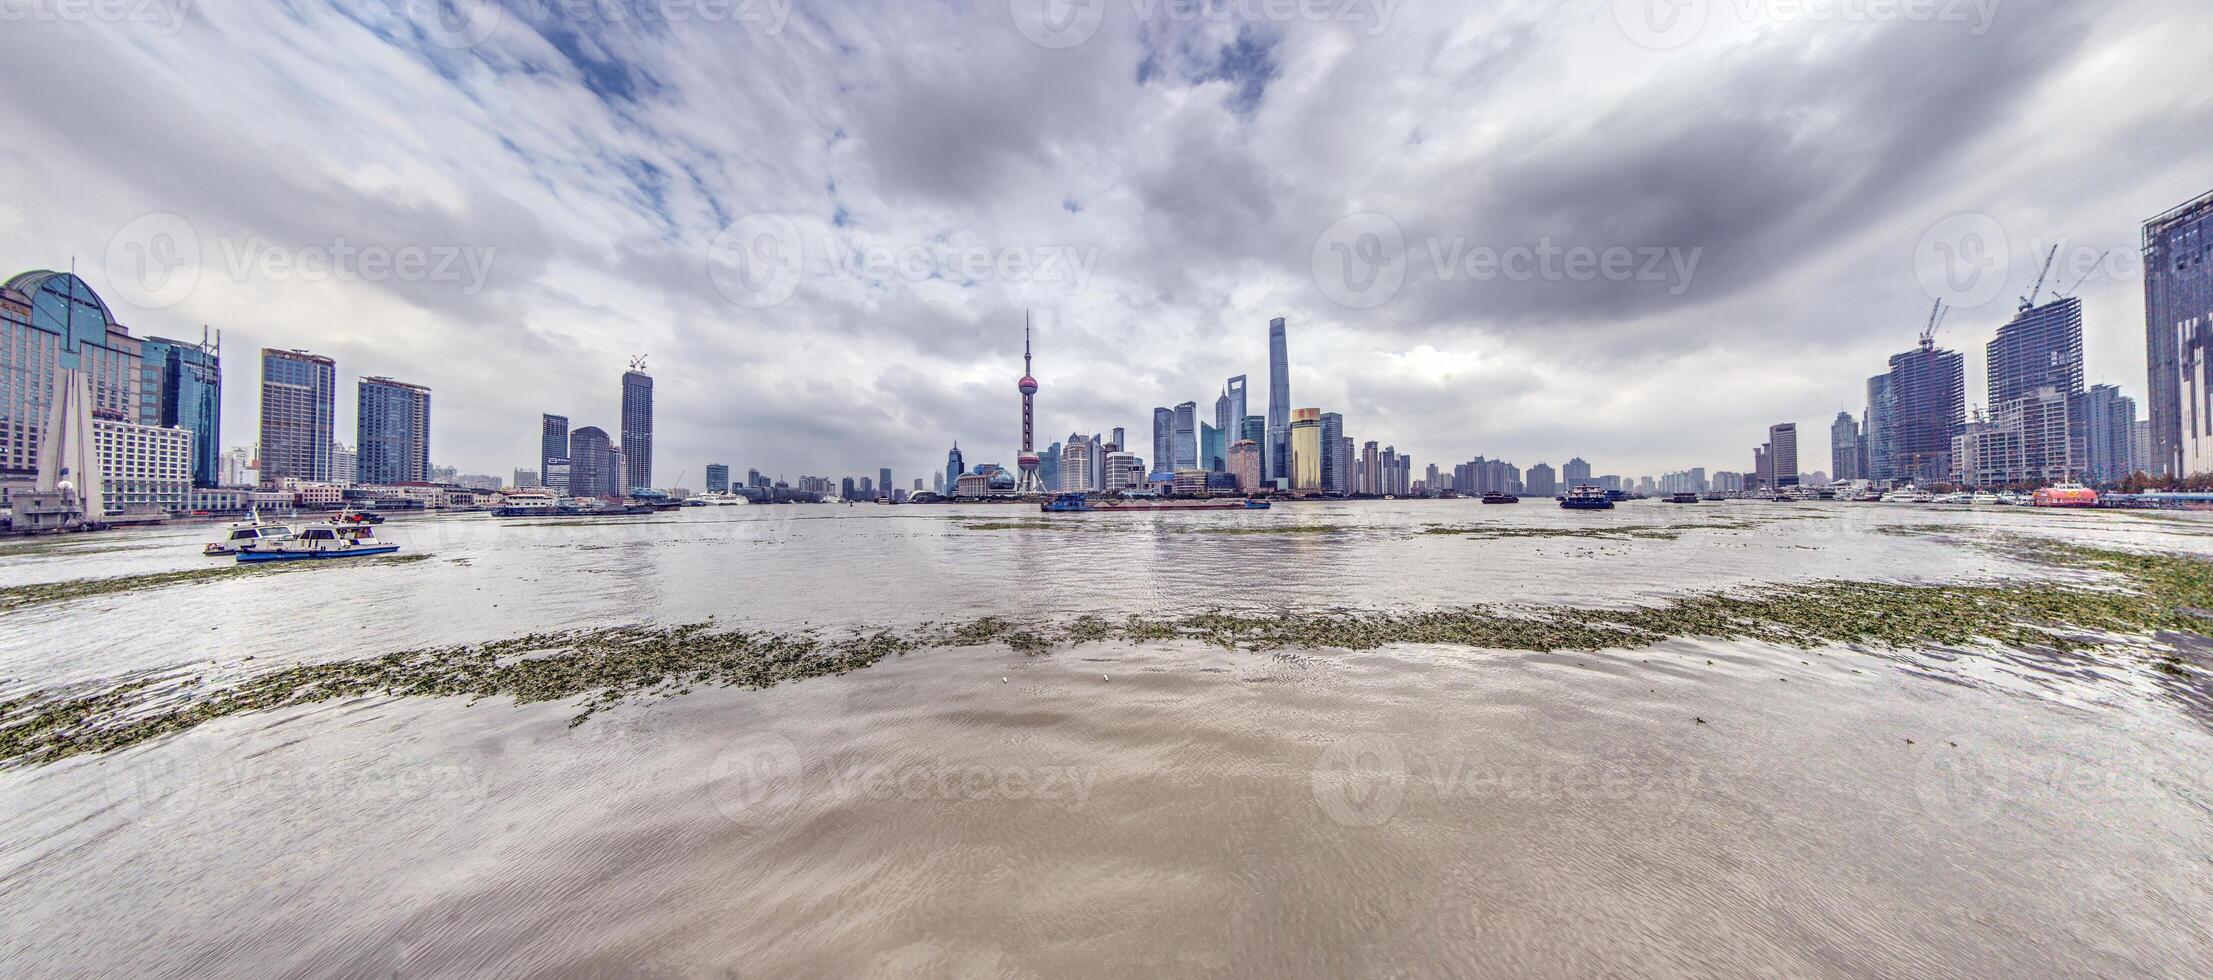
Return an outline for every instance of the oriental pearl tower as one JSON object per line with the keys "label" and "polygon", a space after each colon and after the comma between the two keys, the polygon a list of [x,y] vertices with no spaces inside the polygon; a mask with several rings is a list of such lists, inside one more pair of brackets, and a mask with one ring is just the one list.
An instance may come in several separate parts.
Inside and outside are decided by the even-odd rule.
{"label": "oriental pearl tower", "polygon": [[1034,424],[1033,398],[1040,385],[1031,373],[1030,314],[1025,310],[1025,325],[1024,375],[1017,382],[1022,398],[1022,442],[1018,462],[1020,474],[1016,492],[1023,495],[1044,493],[1039,477],[1040,459],[1034,448],[1033,433]]}

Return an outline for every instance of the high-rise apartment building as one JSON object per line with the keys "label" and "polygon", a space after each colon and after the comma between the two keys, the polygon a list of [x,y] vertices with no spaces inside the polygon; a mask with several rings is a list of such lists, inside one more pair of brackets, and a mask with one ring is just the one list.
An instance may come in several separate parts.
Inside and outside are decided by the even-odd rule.
{"label": "high-rise apartment building", "polygon": [[323,483],[332,480],[332,450],[335,419],[335,363],[331,358],[302,351],[267,348],[261,352],[262,366],[260,420],[260,482],[265,486],[275,486],[288,479]]}
{"label": "high-rise apartment building", "polygon": [[1888,386],[1890,413],[1882,429],[1889,455],[1883,479],[1934,484],[1950,479],[1952,440],[1965,423],[1964,358],[1956,352],[1936,348],[1931,340],[1923,340],[1918,349],[1891,356]]}
{"label": "high-rise apartment building", "polygon": [[2125,480],[2135,472],[2134,436],[2137,426],[2135,402],[2113,385],[2093,385],[2072,399],[2069,408],[2070,426],[2081,441],[2075,448],[2076,462],[2084,481],[2094,484],[2113,484]]}
{"label": "high-rise apartment building", "polygon": [[1586,485],[1595,485],[1592,481],[1592,467],[1580,457],[1572,457],[1561,469],[1560,479],[1567,488]]}
{"label": "high-rise apartment building", "polygon": [[622,492],[652,487],[654,422],[653,413],[653,379],[645,373],[643,358],[633,359],[631,368],[623,374],[620,431],[624,470],[620,477]]}
{"label": "high-rise apartment building", "polygon": [[1857,420],[1848,412],[1840,411],[1832,422],[1831,431],[1831,447],[1832,469],[1835,480],[1844,481],[1865,479],[1864,466],[1865,448],[1862,443],[1860,426]]}
{"label": "high-rise apartment building", "polygon": [[1867,402],[1862,427],[1864,478],[1879,484],[1894,480],[1896,462],[1892,428],[1896,415],[1896,406],[1891,387],[1891,377],[1887,373],[1869,378],[1867,384]]}
{"label": "high-rise apartment building", "polygon": [[426,482],[430,479],[430,448],[431,391],[425,387],[378,376],[359,381],[357,408],[357,476],[352,478],[363,484],[386,484]]}
{"label": "high-rise apartment building", "polygon": [[[2213,323],[2213,193],[2209,193],[2145,222],[2143,242],[2148,379],[2147,398],[2149,448],[2146,471],[2159,476],[2190,476],[2213,471],[2213,390],[2209,390],[2204,370],[2208,323]],[[2192,389],[2185,398],[2184,384]]]}

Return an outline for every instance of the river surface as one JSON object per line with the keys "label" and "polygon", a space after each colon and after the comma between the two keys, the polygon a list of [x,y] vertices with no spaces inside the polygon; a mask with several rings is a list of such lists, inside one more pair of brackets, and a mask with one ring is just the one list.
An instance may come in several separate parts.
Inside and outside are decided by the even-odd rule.
{"label": "river surface", "polygon": [[[1026,657],[1000,644],[914,651],[863,670],[760,690],[708,688],[621,706],[571,727],[577,704],[377,696],[231,716],[116,752],[0,769],[0,972],[12,976],[465,976],[968,977],[2213,976],[2213,718],[2189,695],[2213,667],[2203,640],[2168,636],[2196,676],[2181,684],[2113,651],[2067,656],[1978,644],[1953,649],[1800,648],[1686,637],[1631,651],[1542,653],[1423,645],[1255,652],[1184,641],[1090,643]],[[1824,504],[1629,503],[1607,514],[1568,513],[1537,500],[1505,508],[1464,501],[1315,503],[1252,513],[1052,516],[1013,506],[704,508],[617,522],[501,521],[478,515],[393,520],[378,531],[429,560],[230,578],[28,606],[0,614],[0,698],[149,678],[234,680],[279,667],[575,627],[703,622],[776,630],[891,628],[992,616],[1018,619],[1652,604],[1688,594],[1827,580],[2098,585],[2095,575],[2032,565],[1980,544],[2008,532],[2137,551],[2213,552],[2213,523],[2188,516]],[[204,527],[0,546],[0,586],[200,568]]]}

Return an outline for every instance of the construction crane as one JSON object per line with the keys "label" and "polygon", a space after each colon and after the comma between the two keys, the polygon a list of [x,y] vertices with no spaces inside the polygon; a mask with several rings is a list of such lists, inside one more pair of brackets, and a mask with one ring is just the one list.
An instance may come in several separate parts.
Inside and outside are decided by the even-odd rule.
{"label": "construction crane", "polygon": [[2082,275],[2064,292],[2055,292],[2055,298],[2060,299],[2072,298],[2083,282],[2093,274],[2103,262],[2105,258],[2111,254],[2112,250],[2108,249],[2100,253],[2098,257]]}
{"label": "construction crane", "polygon": [[1934,336],[1948,312],[1942,299],[1937,299],[1932,309],[1929,321],[1920,334],[1919,347],[1925,351],[1933,349]]}
{"label": "construction crane", "polygon": [[2027,312],[2035,306],[2035,297],[2041,292],[2059,248],[2059,245],[2055,243],[2048,254],[2047,259],[2031,292],[2021,300],[2019,308],[2020,312]]}

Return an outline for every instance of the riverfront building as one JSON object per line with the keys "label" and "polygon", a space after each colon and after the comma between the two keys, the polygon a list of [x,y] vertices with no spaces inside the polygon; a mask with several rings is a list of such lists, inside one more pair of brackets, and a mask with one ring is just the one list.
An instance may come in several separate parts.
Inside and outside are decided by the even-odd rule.
{"label": "riverfront building", "polygon": [[607,434],[595,425],[572,430],[570,437],[569,460],[569,494],[576,497],[614,498],[622,495],[620,473],[615,464],[615,451]]}
{"label": "riverfront building", "polygon": [[82,371],[90,386],[88,409],[104,418],[134,420],[141,414],[140,342],[115,320],[102,299],[85,282],[73,274],[39,270],[16,275],[0,288],[0,487],[30,489],[36,484],[40,453],[49,420],[49,406],[64,371]]}
{"label": "riverfront building", "polygon": [[1319,408],[1301,408],[1294,411],[1290,427],[1291,434],[1292,490],[1302,493],[1318,493],[1322,492],[1323,457]]}
{"label": "riverfront building", "polygon": [[219,341],[184,342],[160,338],[148,338],[141,342],[141,405],[137,421],[142,425],[157,427],[182,427],[192,434],[192,482],[197,487],[212,488],[221,484],[220,426],[221,416],[221,386]]}
{"label": "riverfront building", "polygon": [[331,358],[303,351],[266,348],[261,353],[260,480],[263,487],[275,487],[287,479],[321,483],[331,481],[335,415],[335,363]]}
{"label": "riverfront building", "polygon": [[431,482],[430,450],[431,390],[425,387],[382,377],[369,377],[358,382],[356,474],[338,474],[361,484],[386,485]]}
{"label": "riverfront building", "polygon": [[569,418],[559,415],[543,414],[541,424],[541,451],[539,476],[544,487],[559,493],[567,493],[570,487],[570,449]]}

